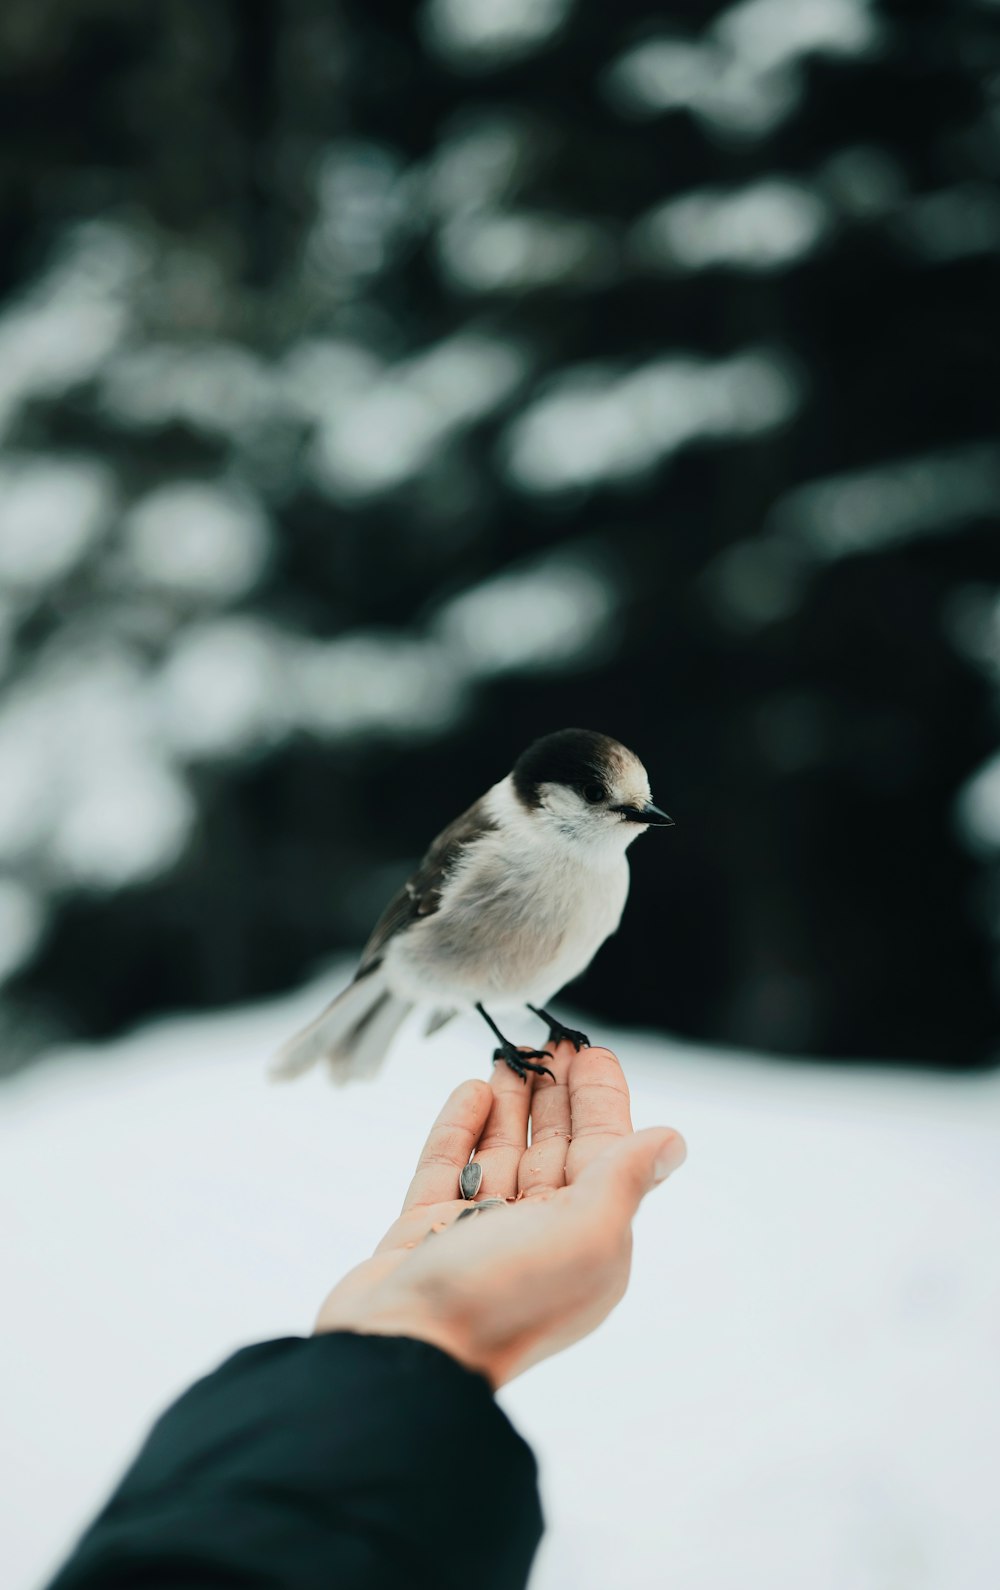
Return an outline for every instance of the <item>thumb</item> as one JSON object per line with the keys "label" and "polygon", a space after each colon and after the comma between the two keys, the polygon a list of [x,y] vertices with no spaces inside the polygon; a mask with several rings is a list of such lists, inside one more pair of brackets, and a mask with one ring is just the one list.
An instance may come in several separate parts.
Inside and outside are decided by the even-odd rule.
{"label": "thumb", "polygon": [[686,1144],[679,1133],[670,1128],[654,1127],[633,1133],[607,1150],[591,1163],[579,1178],[576,1187],[589,1203],[592,1199],[607,1211],[610,1205],[625,1220],[631,1221],[645,1195],[683,1164],[686,1157]]}

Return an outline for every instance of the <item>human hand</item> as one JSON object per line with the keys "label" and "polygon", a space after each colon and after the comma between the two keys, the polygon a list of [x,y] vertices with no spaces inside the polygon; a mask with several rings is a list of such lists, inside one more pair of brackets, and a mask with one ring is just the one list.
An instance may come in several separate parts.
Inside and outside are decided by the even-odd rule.
{"label": "human hand", "polygon": [[[343,1330],[419,1338],[440,1347],[468,1367],[483,1373],[494,1388],[594,1330],[624,1295],[631,1267],[631,1222],[644,1195],[682,1163],[686,1152],[681,1136],[668,1128],[632,1129],[628,1088],[618,1060],[609,1050],[550,1045],[555,1082],[535,1076],[525,1085],[506,1067],[498,1068],[491,1082],[465,1081],[449,1097],[428,1137],[401,1213],[372,1257],[347,1275],[326,1298],[317,1321],[316,1332]],[[459,1215],[477,1206],[456,1196],[459,1174],[473,1153],[484,1170],[477,1200],[507,1200],[456,1223]]]}

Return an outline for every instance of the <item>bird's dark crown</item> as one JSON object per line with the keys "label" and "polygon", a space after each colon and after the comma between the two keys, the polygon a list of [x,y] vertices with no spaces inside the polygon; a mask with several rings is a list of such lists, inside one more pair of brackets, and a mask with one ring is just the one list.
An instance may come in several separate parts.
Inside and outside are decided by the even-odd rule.
{"label": "bird's dark crown", "polygon": [[601,733],[580,729],[563,729],[537,739],[517,758],[512,771],[513,787],[521,803],[530,810],[541,804],[540,787],[545,784],[562,784],[582,793],[584,786],[596,783],[606,787],[625,753],[619,742]]}

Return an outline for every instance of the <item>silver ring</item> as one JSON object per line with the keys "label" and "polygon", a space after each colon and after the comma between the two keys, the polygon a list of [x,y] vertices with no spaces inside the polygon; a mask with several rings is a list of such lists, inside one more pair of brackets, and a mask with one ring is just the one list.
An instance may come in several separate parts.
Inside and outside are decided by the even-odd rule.
{"label": "silver ring", "polygon": [[462,1169],[459,1179],[459,1188],[460,1196],[466,1200],[474,1200],[479,1191],[483,1177],[483,1168],[480,1162],[472,1160]]}

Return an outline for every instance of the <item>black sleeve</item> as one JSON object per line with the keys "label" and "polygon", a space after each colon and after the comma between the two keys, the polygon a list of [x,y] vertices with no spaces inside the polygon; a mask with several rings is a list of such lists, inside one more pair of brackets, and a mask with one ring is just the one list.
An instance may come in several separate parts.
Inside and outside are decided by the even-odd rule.
{"label": "black sleeve", "polygon": [[416,1340],[337,1333],[269,1342],[242,1350],[185,1393],[157,1422],[131,1468],[49,1590],[303,1590],[356,1590],[396,1586],[446,1590],[520,1590],[543,1530],[533,1455],[496,1404],[487,1382],[435,1348]]}

